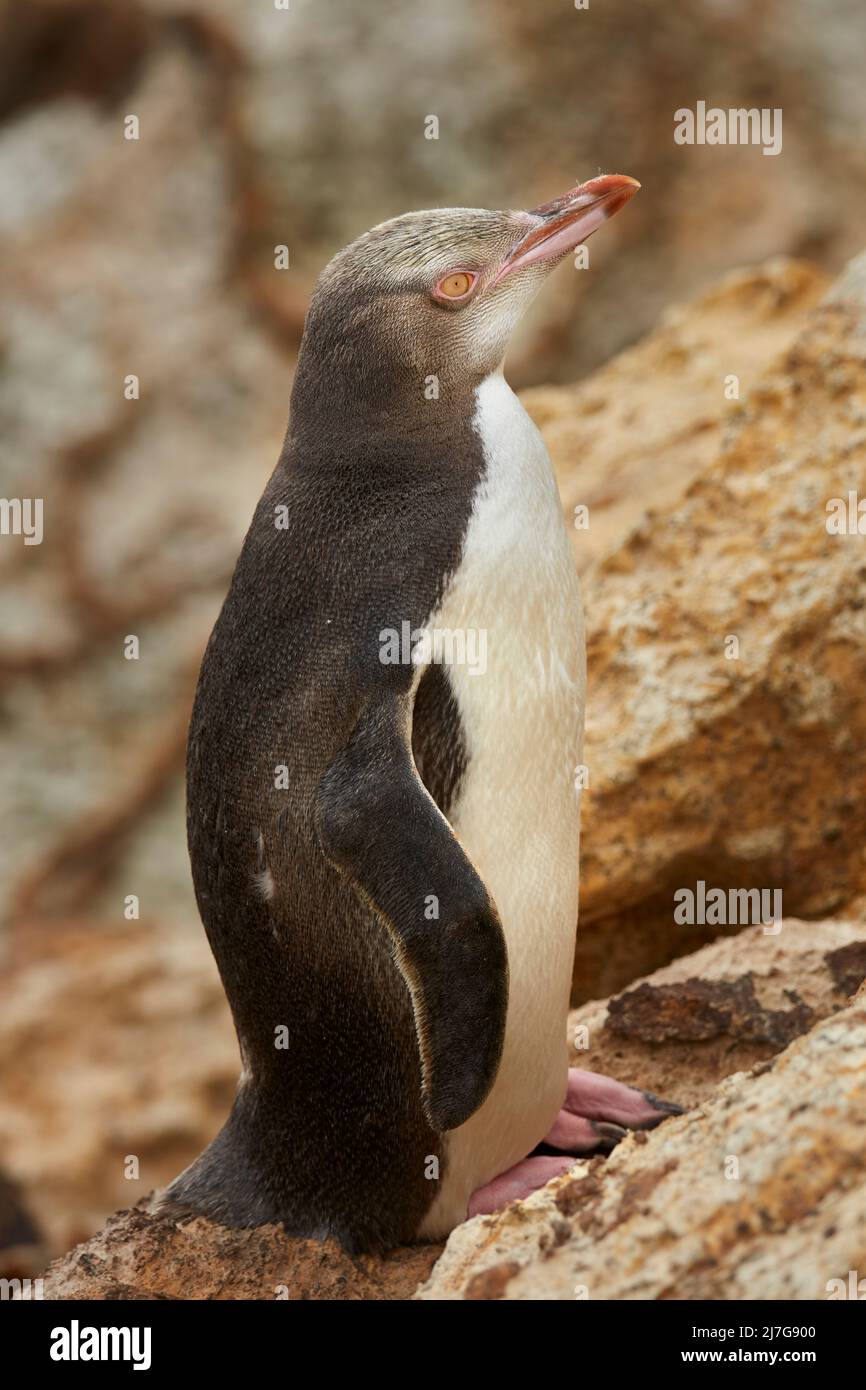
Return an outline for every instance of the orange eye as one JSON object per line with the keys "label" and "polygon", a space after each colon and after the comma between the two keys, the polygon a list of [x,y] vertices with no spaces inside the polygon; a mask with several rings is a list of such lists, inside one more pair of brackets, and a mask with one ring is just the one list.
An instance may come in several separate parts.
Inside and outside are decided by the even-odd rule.
{"label": "orange eye", "polygon": [[454,271],[442,278],[435,287],[434,295],[439,298],[453,300],[461,299],[469,293],[477,277],[473,274],[463,271]]}

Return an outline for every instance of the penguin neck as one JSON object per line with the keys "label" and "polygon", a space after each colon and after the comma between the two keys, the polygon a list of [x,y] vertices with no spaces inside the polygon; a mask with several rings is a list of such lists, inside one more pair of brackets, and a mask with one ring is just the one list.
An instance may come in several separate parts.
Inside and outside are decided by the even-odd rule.
{"label": "penguin neck", "polygon": [[373,341],[341,331],[337,323],[317,324],[315,335],[305,334],[292,391],[289,437],[306,450],[315,450],[322,439],[333,434],[336,426],[344,437],[347,430],[366,438],[444,439],[468,427],[476,408],[476,391],[482,380],[462,375],[446,362],[437,372],[423,364],[416,344]]}

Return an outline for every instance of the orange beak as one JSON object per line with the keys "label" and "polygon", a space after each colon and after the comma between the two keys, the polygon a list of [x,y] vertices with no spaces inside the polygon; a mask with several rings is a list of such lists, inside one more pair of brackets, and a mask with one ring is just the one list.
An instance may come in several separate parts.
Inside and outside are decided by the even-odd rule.
{"label": "orange beak", "polygon": [[559,259],[585,241],[596,230],[619,211],[638,191],[640,184],[633,178],[623,175],[602,175],[579,185],[560,197],[531,210],[530,215],[538,221],[511,250],[493,280],[494,285],[513,271],[536,262]]}

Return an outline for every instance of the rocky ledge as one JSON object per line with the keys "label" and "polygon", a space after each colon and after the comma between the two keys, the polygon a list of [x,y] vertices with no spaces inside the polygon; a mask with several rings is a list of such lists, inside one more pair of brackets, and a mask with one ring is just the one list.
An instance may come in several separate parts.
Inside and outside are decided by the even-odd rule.
{"label": "rocky ledge", "polygon": [[112,1217],[102,1232],[50,1266],[45,1275],[45,1297],[56,1299],[394,1299],[753,1298],[820,1298],[851,1270],[866,1267],[866,988],[848,998],[866,974],[866,926],[856,923],[782,921],[770,934],[759,926],[700,949],[609,1000],[582,1006],[569,1020],[575,1060],[675,1098],[691,1108],[653,1132],[629,1135],[608,1158],[578,1161],[570,1172],[527,1200],[458,1227],[444,1247],[421,1246],[354,1260],[333,1244],[291,1239],[276,1227],[230,1232],[201,1219],[178,1221],[156,1211],[150,1199]]}

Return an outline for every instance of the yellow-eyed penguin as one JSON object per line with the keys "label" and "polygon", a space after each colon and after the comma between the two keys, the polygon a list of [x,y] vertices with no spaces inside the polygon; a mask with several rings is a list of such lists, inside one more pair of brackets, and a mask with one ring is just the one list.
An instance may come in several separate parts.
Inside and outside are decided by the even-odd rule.
{"label": "yellow-eyed penguin", "polygon": [[444,1235],[468,1216],[526,1194],[569,1166],[568,1154],[608,1147],[625,1126],[652,1126],[672,1107],[606,1078],[567,1068],[566,1027],[578,907],[579,765],[585,702],[584,645],[578,585],[549,457],[538,431],[503,378],[502,361],[513,328],[553,267],[626,203],[640,185],[620,175],[597,177],[529,213],[445,208],[400,216],[373,229],[337,255],[321,275],[308,311],[284,449],[255,514],[203,661],[188,738],[188,835],[197,899],[237,1027],[244,1070],[231,1114],[211,1146],[169,1187],[167,1201],[234,1226],[279,1221],[299,1236],[334,1237],[355,1252]]}

